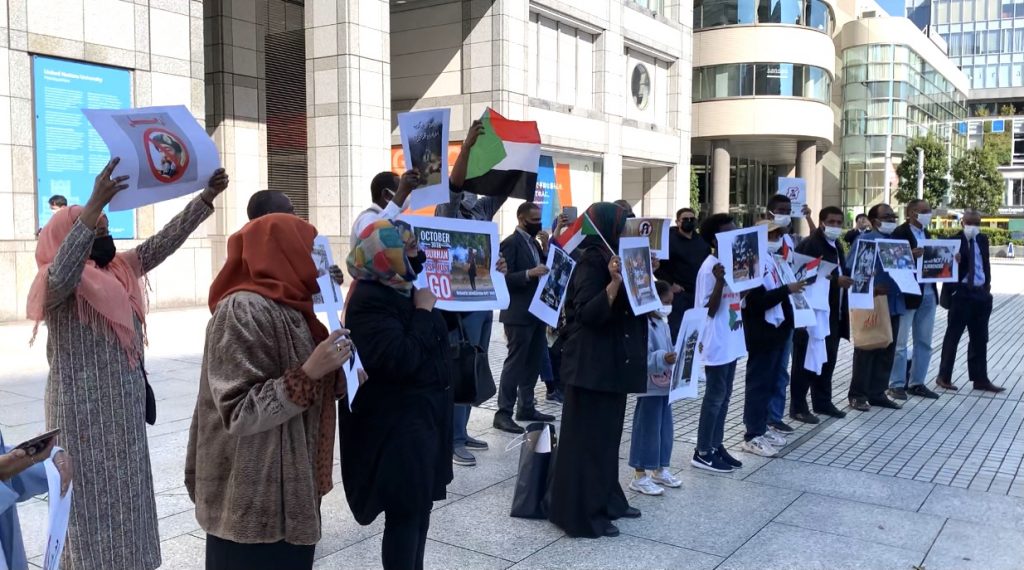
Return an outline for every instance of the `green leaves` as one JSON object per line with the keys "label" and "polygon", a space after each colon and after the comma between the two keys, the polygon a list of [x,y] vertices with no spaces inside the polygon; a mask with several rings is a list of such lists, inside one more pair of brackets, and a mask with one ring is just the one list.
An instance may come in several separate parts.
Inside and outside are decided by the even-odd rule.
{"label": "green leaves", "polygon": [[916,148],[923,148],[925,157],[924,172],[925,176],[924,187],[924,199],[934,206],[943,204],[949,188],[946,178],[947,164],[947,143],[932,133],[925,136],[914,137],[907,142],[906,155],[896,169],[899,180],[896,196],[897,201],[905,204],[917,197],[917,183],[918,157]]}

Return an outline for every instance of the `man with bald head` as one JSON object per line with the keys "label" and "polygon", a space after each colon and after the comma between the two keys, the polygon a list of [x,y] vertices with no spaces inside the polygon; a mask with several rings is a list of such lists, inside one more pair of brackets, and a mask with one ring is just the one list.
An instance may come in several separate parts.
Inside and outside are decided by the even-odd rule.
{"label": "man with bald head", "polygon": [[[260,190],[252,195],[247,205],[247,217],[251,221],[266,215],[276,213],[295,214],[294,206],[289,197],[281,191],[273,190]],[[332,279],[340,287],[344,281],[344,274],[340,267],[335,264],[329,267],[329,272]]]}

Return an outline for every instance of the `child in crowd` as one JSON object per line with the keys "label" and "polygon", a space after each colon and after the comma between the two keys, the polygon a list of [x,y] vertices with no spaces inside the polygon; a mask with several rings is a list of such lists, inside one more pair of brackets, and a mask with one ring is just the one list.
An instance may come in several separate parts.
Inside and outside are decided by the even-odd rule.
{"label": "child in crowd", "polygon": [[713,249],[713,254],[708,256],[700,267],[696,281],[695,306],[707,309],[708,318],[699,340],[699,348],[705,368],[706,385],[699,418],[697,444],[690,464],[697,468],[727,474],[743,464],[730,455],[723,445],[724,426],[738,360],[747,354],[741,310],[743,300],[740,294],[731,290],[725,280],[725,268],[719,263],[717,234],[736,229],[733,218],[727,214],[719,213],[709,217],[702,223],[700,233]]}
{"label": "child in crowd", "polygon": [[648,381],[646,393],[638,394],[633,417],[632,436],[630,447],[629,465],[635,469],[635,475],[629,486],[631,490],[647,495],[661,495],[664,491],[661,485],[672,488],[679,488],[683,483],[669,472],[669,465],[673,444],[673,422],[668,397],[673,367],[677,358],[673,345],[668,322],[674,297],[670,283],[658,280],[655,287],[663,306],[659,310],[649,314],[648,356]]}

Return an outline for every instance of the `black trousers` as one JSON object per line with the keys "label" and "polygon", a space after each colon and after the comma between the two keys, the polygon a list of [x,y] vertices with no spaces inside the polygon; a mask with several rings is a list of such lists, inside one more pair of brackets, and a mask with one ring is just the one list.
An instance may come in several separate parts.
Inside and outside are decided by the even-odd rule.
{"label": "black trousers", "polygon": [[938,377],[951,382],[959,342],[965,330],[968,332],[969,338],[967,357],[969,379],[973,382],[989,380],[987,372],[987,346],[989,331],[989,322],[993,307],[993,297],[983,290],[960,286],[954,295],[947,316],[947,327],[943,342]]}
{"label": "black trousers", "polygon": [[385,526],[383,534],[382,551],[382,565],[384,570],[423,570],[425,549],[430,519],[430,509],[419,513],[401,512],[403,513],[385,512]]}
{"label": "black trousers", "polygon": [[678,334],[684,314],[688,310],[694,307],[694,300],[693,293],[685,291],[674,296],[672,308],[672,312],[669,318],[669,324],[673,342],[674,342]]}
{"label": "black trousers", "polygon": [[823,366],[821,374],[816,374],[806,369],[804,365],[809,342],[809,336],[805,329],[797,329],[794,334],[794,342],[790,389],[791,393],[790,404],[790,416],[799,413],[809,413],[807,402],[807,395],[810,390],[812,410],[819,412],[826,410],[832,405],[832,383],[840,339],[839,335],[831,335],[825,338],[827,361]]}
{"label": "black trousers", "polygon": [[207,534],[206,547],[206,570],[310,570],[313,566],[316,545],[295,545],[284,542],[265,544],[242,544]]}
{"label": "black trousers", "polygon": [[541,368],[544,354],[547,349],[545,325],[539,322],[532,325],[504,325],[505,334],[507,339],[508,354],[503,366],[499,384],[498,403],[498,413],[512,415],[518,395],[520,411],[533,410],[536,406],[534,392]]}
{"label": "black trousers", "polygon": [[[884,348],[872,350],[854,349],[852,376],[848,397],[852,399],[861,399],[869,402],[878,401],[886,399],[885,391],[887,390],[895,354],[895,341]],[[898,338],[900,315],[891,315],[891,319],[893,339]]]}
{"label": "black trousers", "polygon": [[746,430],[744,437],[746,442],[766,434],[769,415],[769,404],[778,386],[778,370],[781,364],[783,349],[779,347],[766,347],[768,350],[753,350],[749,352],[746,369],[744,406],[743,419]]}

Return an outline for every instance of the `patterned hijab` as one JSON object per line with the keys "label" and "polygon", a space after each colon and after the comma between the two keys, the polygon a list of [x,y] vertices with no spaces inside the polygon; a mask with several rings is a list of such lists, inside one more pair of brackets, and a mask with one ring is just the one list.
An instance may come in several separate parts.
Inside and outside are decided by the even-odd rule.
{"label": "patterned hijab", "polygon": [[586,211],[586,215],[602,236],[589,236],[584,240],[583,245],[588,247],[593,246],[604,246],[601,237],[615,250],[612,254],[617,256],[619,239],[625,228],[627,218],[629,214],[625,209],[616,204],[605,202],[593,203]]}
{"label": "patterned hijab", "polygon": [[354,248],[347,259],[347,266],[350,274],[356,281],[374,281],[379,282],[407,296],[411,294],[416,275],[406,255],[406,250],[416,243],[415,237],[409,225],[399,222],[393,223],[387,220],[379,220],[365,228],[358,237]]}

